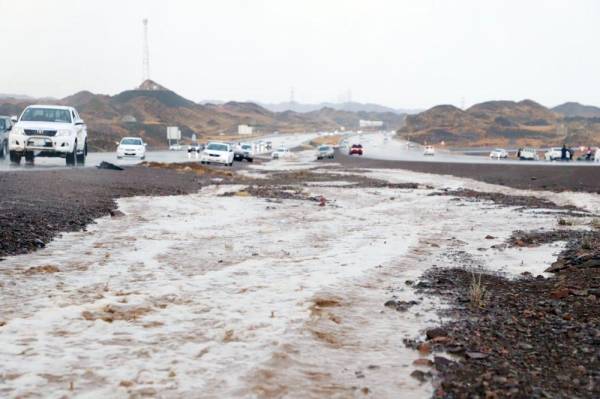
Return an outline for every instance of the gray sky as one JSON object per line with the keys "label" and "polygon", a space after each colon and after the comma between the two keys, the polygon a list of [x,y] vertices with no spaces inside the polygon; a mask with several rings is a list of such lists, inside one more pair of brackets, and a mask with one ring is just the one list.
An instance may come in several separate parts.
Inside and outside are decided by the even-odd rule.
{"label": "gray sky", "polygon": [[62,97],[84,89],[99,93],[114,94],[140,84],[142,76],[142,18],[149,17],[151,78],[190,99],[256,100],[266,102],[288,101],[292,85],[298,102],[336,101],[340,94],[350,89],[354,101],[375,102],[396,107],[427,107],[442,103],[460,105],[495,99],[533,99],[549,106],[571,100],[600,106],[600,1],[590,0],[463,0],[452,1],[438,0],[221,0],[215,1],[151,0],[0,0],[0,61],[0,92]]}

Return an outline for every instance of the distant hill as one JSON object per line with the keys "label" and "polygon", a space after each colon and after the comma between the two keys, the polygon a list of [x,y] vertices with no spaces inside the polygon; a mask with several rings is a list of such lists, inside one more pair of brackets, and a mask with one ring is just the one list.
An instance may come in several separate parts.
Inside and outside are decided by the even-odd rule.
{"label": "distant hill", "polygon": [[283,102],[281,103],[261,103],[262,106],[271,111],[276,112],[292,111],[302,113],[317,111],[324,108],[330,108],[336,110],[352,112],[372,112],[381,113],[410,114],[419,112],[421,110],[414,110],[396,109],[376,104],[368,103],[350,102],[334,103],[326,102],[315,104],[306,104],[295,102]]}
{"label": "distant hill", "polygon": [[359,119],[375,119],[384,121],[388,129],[398,129],[402,124],[404,116],[393,113],[361,112],[338,111],[329,107],[307,113],[300,113],[292,111],[273,112],[253,102],[231,102],[215,104],[199,104],[185,98],[153,81],[146,81],[133,90],[127,90],[113,96],[82,91],[61,99],[6,98],[0,100],[0,114],[17,115],[27,106],[34,103],[41,103],[71,105],[77,108],[88,126],[90,146],[93,150],[113,150],[115,146],[114,142],[125,136],[143,136],[152,148],[166,148],[166,127],[173,125],[179,126],[184,137],[190,137],[195,134],[201,139],[205,136],[223,133],[236,133],[238,124],[247,124],[253,126],[260,132],[299,132],[316,130],[359,129]]}
{"label": "distant hill", "polygon": [[555,107],[551,110],[566,117],[573,117],[596,118],[600,118],[600,108],[595,106],[583,105],[579,103],[575,102],[568,102]]}
{"label": "distant hill", "polygon": [[436,144],[442,141],[451,146],[522,146],[527,145],[538,146],[559,145],[565,142],[571,145],[600,145],[600,118],[572,118],[566,117],[531,100],[524,100],[519,102],[509,101],[492,101],[476,104],[464,111],[451,105],[437,106],[418,114],[407,116],[405,124],[398,132],[399,136],[416,142]]}

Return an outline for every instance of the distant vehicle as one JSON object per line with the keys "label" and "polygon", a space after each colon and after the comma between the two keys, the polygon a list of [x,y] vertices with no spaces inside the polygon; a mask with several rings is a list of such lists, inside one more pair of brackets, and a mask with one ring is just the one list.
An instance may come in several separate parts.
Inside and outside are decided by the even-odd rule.
{"label": "distant vehicle", "polygon": [[508,158],[508,152],[504,149],[499,149],[499,148],[492,151],[491,150],[489,157],[492,159],[504,159]]}
{"label": "distant vehicle", "polygon": [[180,151],[182,150],[182,146],[179,144],[173,144],[169,146],[169,150],[174,151]]}
{"label": "distant vehicle", "polygon": [[193,143],[189,145],[188,146],[187,150],[188,154],[188,158],[192,158],[193,157],[198,158],[200,154],[204,149],[204,145],[197,143]]}
{"label": "distant vehicle", "polygon": [[200,159],[202,164],[219,163],[226,165],[232,166],[234,157],[233,147],[229,144],[221,142],[210,142],[206,147],[202,153]]}
{"label": "distant vehicle", "polygon": [[125,137],[119,142],[117,149],[117,159],[128,158],[138,158],[144,161],[146,154],[146,145],[141,138],[137,137]]}
{"label": "distant vehicle", "polygon": [[12,130],[13,124],[10,117],[6,116],[0,116],[0,159],[5,159],[8,155],[8,140],[9,132]]}
{"label": "distant vehicle", "polygon": [[522,160],[538,160],[539,158],[538,154],[536,149],[532,148],[524,148],[520,150],[520,154],[519,159]]}
{"label": "distant vehicle", "polygon": [[33,163],[36,156],[49,157],[65,157],[67,165],[84,164],[88,152],[87,137],[87,128],[75,108],[67,106],[41,105],[31,105],[24,110],[19,119],[13,117],[12,121],[16,122],[9,134],[9,151],[11,163],[20,164],[23,155],[27,163]]}
{"label": "distant vehicle", "polygon": [[357,155],[362,156],[363,154],[363,148],[361,144],[352,144],[352,145],[349,150],[349,155]]}
{"label": "distant vehicle", "polygon": [[[272,143],[271,141],[267,141],[266,144],[266,150],[269,151],[272,149]],[[276,134],[279,134],[277,131]]]}
{"label": "distant vehicle", "polygon": [[[547,161],[551,161],[560,160],[562,156],[562,151],[561,147],[553,147],[548,151],[544,154],[546,162]],[[568,154],[567,157],[568,159]]]}
{"label": "distant vehicle", "polygon": [[431,156],[435,155],[435,150],[433,146],[425,146],[424,151],[424,155],[427,156]]}
{"label": "distant vehicle", "polygon": [[272,152],[271,157],[273,159],[288,158],[291,156],[291,152],[285,147],[279,147],[274,151]]}
{"label": "distant vehicle", "polygon": [[253,162],[254,153],[252,144],[246,143],[242,143],[242,144],[236,147],[234,151],[234,160],[239,161],[247,160],[247,162]]}
{"label": "distant vehicle", "polygon": [[325,145],[321,145],[317,150],[317,160],[325,159],[326,158],[333,159],[334,157],[334,151],[333,147]]}

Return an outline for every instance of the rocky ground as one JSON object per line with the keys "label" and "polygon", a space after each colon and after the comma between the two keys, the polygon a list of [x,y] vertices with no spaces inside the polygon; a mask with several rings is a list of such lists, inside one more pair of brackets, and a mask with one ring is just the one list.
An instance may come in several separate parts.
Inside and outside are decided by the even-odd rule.
{"label": "rocky ground", "polygon": [[[421,365],[432,367],[437,387],[435,398],[596,398],[600,396],[600,276],[600,234],[596,231],[583,233],[575,232],[567,236],[571,241],[549,270],[557,273],[550,278],[525,274],[515,280],[460,268],[435,268],[426,273],[417,287],[421,292],[442,297],[450,303],[450,310],[444,311],[456,320],[426,332],[422,341],[411,341],[406,343],[426,354],[434,351],[433,361],[423,360]],[[433,373],[416,370],[413,377],[425,380],[431,377]],[[519,240],[525,239],[521,231]]]}

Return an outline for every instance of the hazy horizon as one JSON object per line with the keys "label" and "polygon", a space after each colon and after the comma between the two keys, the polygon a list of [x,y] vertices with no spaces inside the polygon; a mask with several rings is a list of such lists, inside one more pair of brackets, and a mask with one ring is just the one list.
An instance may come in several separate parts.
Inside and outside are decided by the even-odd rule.
{"label": "hazy horizon", "polygon": [[231,0],[207,3],[179,1],[95,1],[59,0],[51,2],[0,0],[0,14],[5,17],[0,27],[2,54],[9,54],[0,70],[0,93],[61,98],[83,90],[112,95],[139,85],[142,80],[142,18],[149,18],[150,58],[150,78],[187,98],[197,101],[211,99],[276,103],[289,101],[292,86],[295,101],[302,103],[338,102],[347,99],[350,90],[352,101],[379,104],[393,108],[424,109],[438,104],[469,105],[483,101],[531,99],[550,107],[569,101],[600,106],[597,72],[600,68],[600,56],[595,49],[595,38],[600,37],[600,27],[595,23],[600,13],[600,4],[591,0],[530,2],[506,1],[357,1],[253,1]]}

